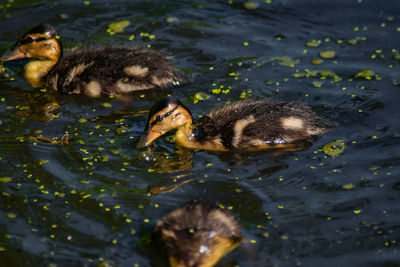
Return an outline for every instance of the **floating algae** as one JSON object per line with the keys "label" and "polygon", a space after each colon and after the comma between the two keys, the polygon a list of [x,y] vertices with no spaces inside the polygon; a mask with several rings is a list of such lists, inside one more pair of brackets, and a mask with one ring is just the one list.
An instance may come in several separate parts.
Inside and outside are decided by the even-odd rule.
{"label": "floating algae", "polygon": [[328,143],[323,146],[323,152],[327,155],[331,156],[331,157],[335,158],[344,152],[345,148],[345,144],[343,140],[342,139],[338,139],[334,141]]}
{"label": "floating algae", "polygon": [[123,21],[114,22],[109,24],[108,27],[107,31],[110,35],[114,35],[115,33],[119,33],[124,32],[125,28],[130,25],[130,21],[128,20],[121,20]]}

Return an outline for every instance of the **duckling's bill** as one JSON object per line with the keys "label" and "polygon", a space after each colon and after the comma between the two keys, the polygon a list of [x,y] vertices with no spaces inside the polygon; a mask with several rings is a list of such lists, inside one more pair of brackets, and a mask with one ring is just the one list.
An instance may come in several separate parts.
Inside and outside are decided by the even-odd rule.
{"label": "duckling's bill", "polygon": [[136,146],[138,148],[142,148],[148,146],[156,139],[162,135],[162,134],[151,130],[147,127],[140,137],[140,138]]}
{"label": "duckling's bill", "polygon": [[1,56],[0,61],[6,62],[4,61],[10,61],[25,58],[26,56],[26,54],[22,52],[18,46],[16,45],[14,46],[8,50]]}

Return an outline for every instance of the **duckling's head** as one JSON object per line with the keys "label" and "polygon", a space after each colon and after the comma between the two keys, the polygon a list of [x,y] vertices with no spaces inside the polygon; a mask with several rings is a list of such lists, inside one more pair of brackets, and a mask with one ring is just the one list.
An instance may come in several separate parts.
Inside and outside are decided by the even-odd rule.
{"label": "duckling's head", "polygon": [[159,101],[151,108],[148,119],[146,128],[142,134],[139,141],[137,145],[138,148],[144,147],[149,145],[156,139],[162,135],[173,129],[177,129],[186,125],[191,127],[192,121],[192,116],[189,110],[176,98],[170,96],[164,98]]}
{"label": "duckling's head", "polygon": [[61,56],[62,52],[62,46],[56,31],[55,28],[50,25],[46,24],[40,24],[40,25],[32,29],[27,32],[18,40],[14,46],[4,53],[0,59],[2,61],[10,61],[19,59],[24,58],[35,58],[41,60],[45,60],[58,61]]}
{"label": "duckling's head", "polygon": [[215,265],[219,259],[239,245],[241,241],[240,228],[239,224],[230,213],[215,206],[207,203],[191,203],[175,210],[165,216],[157,222],[156,231],[160,232],[162,240],[167,249],[170,265],[173,267],[210,267]]}

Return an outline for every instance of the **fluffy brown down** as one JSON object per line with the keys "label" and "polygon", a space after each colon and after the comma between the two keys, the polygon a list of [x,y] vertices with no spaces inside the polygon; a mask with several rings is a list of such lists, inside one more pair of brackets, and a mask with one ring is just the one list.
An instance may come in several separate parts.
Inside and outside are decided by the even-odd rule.
{"label": "fluffy brown down", "polygon": [[[56,66],[44,77],[46,86],[48,88],[71,94],[78,94],[82,93],[87,94],[87,87],[90,82],[94,82],[95,88],[99,86],[102,94],[111,95],[119,93],[126,93],[131,91],[158,88],[170,87],[174,85],[182,85],[190,82],[189,78],[179,69],[162,53],[157,51],[139,47],[128,48],[124,47],[105,47],[103,48],[89,48],[65,53]],[[140,71],[126,71],[126,68],[132,66]]]}
{"label": "fluffy brown down", "polygon": [[[311,108],[297,103],[292,103],[278,102],[270,100],[262,100],[246,99],[233,104],[214,109],[208,114],[197,122],[194,131],[195,136],[198,141],[205,141],[220,138],[224,146],[228,148],[238,148],[252,146],[248,145],[255,140],[261,140],[272,145],[283,143],[291,143],[303,141],[313,135],[320,134],[332,129],[333,125],[320,118]],[[283,127],[281,119],[288,117],[298,118],[304,121],[304,126],[300,129],[290,129]],[[239,137],[234,140],[235,136],[235,124],[240,120],[249,121],[242,130]]]}

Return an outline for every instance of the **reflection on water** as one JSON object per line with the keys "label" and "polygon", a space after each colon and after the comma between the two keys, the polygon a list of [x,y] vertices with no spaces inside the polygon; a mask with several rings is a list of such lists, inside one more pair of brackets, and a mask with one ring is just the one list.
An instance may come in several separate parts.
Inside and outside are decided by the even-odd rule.
{"label": "reflection on water", "polygon": [[153,147],[148,147],[147,150],[142,152],[138,154],[137,158],[143,161],[146,161],[152,164],[153,170],[161,173],[165,173],[181,171],[190,169],[192,166],[192,161],[193,151],[187,150],[183,148],[179,148],[174,151],[174,153],[169,153],[169,151],[164,149],[156,149]]}
{"label": "reflection on water", "polygon": [[[9,1],[0,5],[0,54],[9,48],[20,35],[35,24],[46,22],[56,26],[67,49],[88,44],[137,45],[148,46],[168,53],[174,63],[192,75],[194,84],[168,91],[137,92],[130,96],[94,99],[31,88],[24,80],[21,73],[24,62],[6,63],[0,74],[0,260],[4,266],[72,266],[117,264],[121,266],[169,266],[164,258],[158,259],[160,251],[146,242],[157,220],[170,211],[193,199],[212,199],[233,213],[243,226],[242,235],[249,241],[221,260],[218,266],[274,266],[399,265],[400,221],[398,209],[400,124],[395,114],[399,113],[398,99],[399,37],[399,5],[394,1],[294,1],[272,0],[246,4],[242,1],[151,1],[120,1],[105,1]],[[149,109],[156,100],[168,94],[178,97],[195,115],[205,115],[214,107],[248,97],[272,98],[285,101],[297,101],[310,106],[320,115],[339,126],[298,150],[237,153],[210,153],[179,148],[167,137],[159,138],[150,149],[137,149],[136,144],[145,126]],[[108,24],[128,19],[132,23],[121,32],[109,35]]]}

